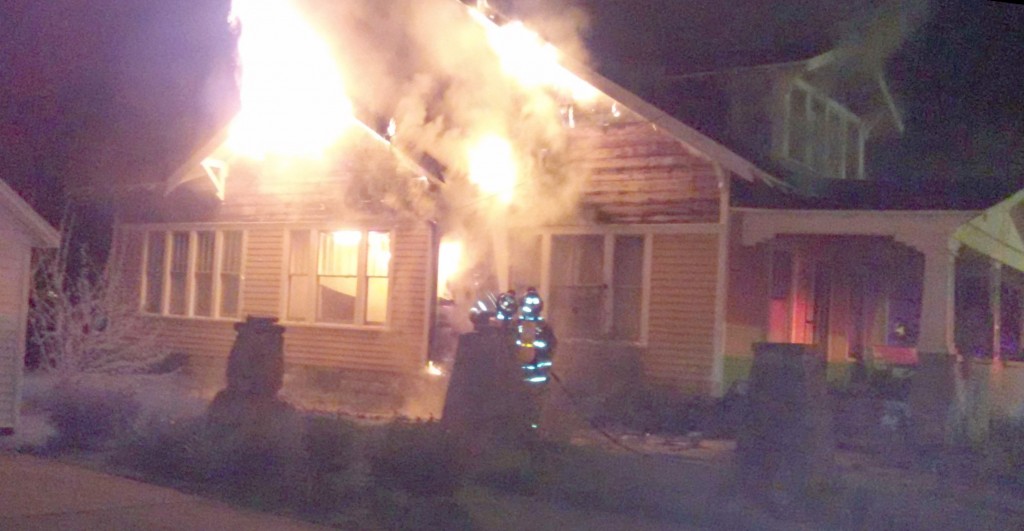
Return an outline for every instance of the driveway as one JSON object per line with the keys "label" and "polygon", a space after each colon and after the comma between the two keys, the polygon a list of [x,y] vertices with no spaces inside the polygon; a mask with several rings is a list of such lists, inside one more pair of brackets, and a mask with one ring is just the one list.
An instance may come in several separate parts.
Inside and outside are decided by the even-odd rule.
{"label": "driveway", "polygon": [[322,528],[283,517],[238,509],[225,504],[176,491],[57,462],[19,454],[0,452],[0,529],[36,530],[137,529],[185,529],[310,530]]}

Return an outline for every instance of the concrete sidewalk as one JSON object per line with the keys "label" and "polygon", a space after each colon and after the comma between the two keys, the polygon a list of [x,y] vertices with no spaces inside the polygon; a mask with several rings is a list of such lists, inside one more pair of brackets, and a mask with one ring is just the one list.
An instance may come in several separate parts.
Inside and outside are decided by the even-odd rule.
{"label": "concrete sidewalk", "polygon": [[238,509],[222,503],[164,488],[30,456],[0,452],[0,529],[59,530],[131,529],[204,530],[238,529],[255,530],[311,530],[324,528],[278,516]]}

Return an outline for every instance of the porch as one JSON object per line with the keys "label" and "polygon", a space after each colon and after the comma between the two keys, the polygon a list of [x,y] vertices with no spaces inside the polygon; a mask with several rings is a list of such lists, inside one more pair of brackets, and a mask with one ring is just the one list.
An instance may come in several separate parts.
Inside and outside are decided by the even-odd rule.
{"label": "porch", "polygon": [[815,345],[829,363],[829,379],[845,382],[854,363],[896,365],[915,364],[919,354],[956,355],[956,258],[961,244],[951,237],[974,213],[937,211],[801,211],[734,208],[733,213],[733,236],[730,248],[730,282],[727,321],[727,381],[741,379],[750,363],[750,344],[757,341],[789,342]]}

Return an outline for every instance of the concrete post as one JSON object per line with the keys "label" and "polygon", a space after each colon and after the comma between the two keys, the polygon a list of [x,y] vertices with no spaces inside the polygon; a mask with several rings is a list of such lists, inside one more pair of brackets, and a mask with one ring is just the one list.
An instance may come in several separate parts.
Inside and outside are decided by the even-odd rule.
{"label": "concrete post", "polygon": [[956,348],[954,339],[955,256],[959,246],[940,239],[918,249],[925,255],[920,335],[918,341],[919,365],[912,379],[909,401],[911,412],[911,431],[913,443],[918,452],[932,452],[946,444],[952,431],[957,403]]}
{"label": "concrete post", "polygon": [[993,260],[991,264],[989,279],[989,304],[992,317],[992,346],[991,355],[993,360],[1002,359],[1001,344],[1002,308],[1002,264]]}
{"label": "concrete post", "polygon": [[918,352],[957,354],[954,339],[955,270],[955,257],[959,246],[952,242],[948,244],[944,243],[919,247],[925,258],[920,329],[918,344]]}

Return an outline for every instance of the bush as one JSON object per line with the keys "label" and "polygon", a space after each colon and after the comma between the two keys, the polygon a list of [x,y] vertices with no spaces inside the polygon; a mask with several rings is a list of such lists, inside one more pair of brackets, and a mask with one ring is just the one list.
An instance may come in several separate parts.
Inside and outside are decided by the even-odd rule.
{"label": "bush", "polygon": [[711,399],[686,395],[668,390],[645,388],[641,388],[626,395],[620,402],[608,404],[607,412],[598,420],[601,424],[617,424],[647,433],[679,434],[684,435],[693,431],[706,431],[710,425],[716,405]]}
{"label": "bush", "polygon": [[131,433],[140,411],[140,406],[133,393],[125,390],[100,388],[80,383],[65,383],[54,388],[50,396],[43,400],[42,408],[47,413],[57,433],[47,444],[53,449],[105,450],[125,441]]}
{"label": "bush", "polygon": [[999,479],[1024,488],[1024,419],[1003,419],[994,421],[991,425],[987,450],[992,474]]}
{"label": "bush", "polygon": [[388,427],[382,444],[370,459],[372,477],[378,485],[420,496],[452,496],[462,484],[463,469],[454,443],[437,421],[422,423],[395,422]]}

